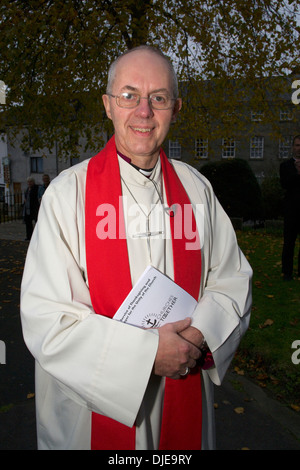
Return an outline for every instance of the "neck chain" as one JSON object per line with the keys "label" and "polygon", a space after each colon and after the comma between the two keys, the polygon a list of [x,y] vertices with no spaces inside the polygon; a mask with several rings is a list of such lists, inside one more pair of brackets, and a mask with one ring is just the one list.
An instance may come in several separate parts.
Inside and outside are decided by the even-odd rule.
{"label": "neck chain", "polygon": [[[152,264],[150,237],[164,234],[165,232],[164,230],[151,232],[150,227],[150,216],[153,210],[156,206],[159,201],[161,204],[162,208],[164,208],[163,200],[155,181],[149,178],[149,179],[153,184],[155,189],[158,196],[157,200],[147,215],[143,208],[139,203],[126,183],[123,177],[121,176],[122,181],[126,187],[132,198],[136,203],[144,215],[146,219],[146,230],[145,232],[132,235],[132,238],[147,238],[147,246],[150,260],[150,264]],[[164,215],[164,210],[163,213]]]}

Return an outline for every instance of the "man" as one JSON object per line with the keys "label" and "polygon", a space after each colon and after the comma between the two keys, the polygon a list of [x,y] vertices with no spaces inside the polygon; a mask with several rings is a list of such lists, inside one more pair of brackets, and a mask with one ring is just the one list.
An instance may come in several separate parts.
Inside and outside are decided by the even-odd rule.
{"label": "man", "polygon": [[35,179],[31,176],[27,178],[27,184],[28,186],[25,192],[25,198],[23,212],[26,229],[26,240],[30,240],[33,232],[34,226],[33,224],[36,223],[38,215],[39,208],[38,193],[38,187],[35,183]]}
{"label": "man", "polygon": [[[292,158],[284,162],[280,166],[280,179],[282,187],[285,191],[284,210],[284,242],[282,254],[282,269],[284,280],[292,280],[293,276],[293,264],[295,245],[298,236],[300,232],[300,208],[299,204],[300,198],[300,135],[296,135],[293,140],[292,153]],[[298,257],[298,275],[300,278],[300,250],[299,248]]]}
{"label": "man", "polygon": [[[220,384],[249,321],[251,269],[238,247],[232,226],[215,197],[208,182],[194,169],[180,162],[169,162],[160,148],[181,107],[175,74],[168,60],[157,50],[142,46],[120,57],[110,68],[107,90],[103,100],[107,115],[113,122],[116,133],[99,155],[62,173],[49,187],[42,201],[37,231],[29,249],[22,286],[22,321],[25,340],[36,360],[36,394],[39,449],[214,449],[213,383]],[[115,321],[112,317],[149,263],[174,280],[198,301],[192,320],[188,319],[147,330]],[[204,207],[203,223],[189,208]],[[206,355],[208,346],[213,357],[211,362]],[[184,231],[183,222],[190,227]]]}
{"label": "man", "polygon": [[41,200],[46,190],[50,183],[50,178],[48,174],[44,174],[42,178],[43,182],[43,183],[40,187],[39,185],[38,194],[38,198],[40,204],[41,202]]}

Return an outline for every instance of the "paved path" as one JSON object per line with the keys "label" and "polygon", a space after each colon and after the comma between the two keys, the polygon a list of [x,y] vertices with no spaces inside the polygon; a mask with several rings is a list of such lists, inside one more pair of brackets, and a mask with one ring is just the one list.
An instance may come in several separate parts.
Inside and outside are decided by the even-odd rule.
{"label": "paved path", "polygon": [[24,241],[26,237],[26,229],[25,224],[21,221],[23,220],[19,220],[15,221],[2,223],[0,225],[0,239],[11,240],[15,240]]}
{"label": "paved path", "polygon": [[[5,342],[7,349],[7,363],[0,365],[0,450],[29,450],[36,449],[35,415],[34,404],[34,362],[24,343],[22,336],[19,313],[19,299],[20,287],[23,265],[28,245],[25,241],[25,226],[19,221],[0,225],[0,340]],[[215,388],[217,443],[217,450],[237,450],[241,449],[260,450],[300,450],[300,414],[295,412],[269,397],[265,391],[246,378],[229,371],[222,386]],[[236,408],[243,409],[243,413],[236,413]]]}

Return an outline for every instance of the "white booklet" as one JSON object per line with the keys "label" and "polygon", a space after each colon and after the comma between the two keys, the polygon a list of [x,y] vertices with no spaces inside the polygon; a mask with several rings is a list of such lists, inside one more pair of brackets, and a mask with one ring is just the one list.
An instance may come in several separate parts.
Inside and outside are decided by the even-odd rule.
{"label": "white booklet", "polygon": [[198,302],[192,296],[179,286],[175,282],[152,266],[148,266],[128,295],[116,313],[113,318],[119,321],[143,328],[157,328],[167,323],[178,321],[191,316]]}

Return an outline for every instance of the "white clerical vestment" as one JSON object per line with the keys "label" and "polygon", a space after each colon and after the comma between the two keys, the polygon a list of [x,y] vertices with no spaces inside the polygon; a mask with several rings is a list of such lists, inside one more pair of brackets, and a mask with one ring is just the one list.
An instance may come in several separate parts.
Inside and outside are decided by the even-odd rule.
{"label": "white clerical vestment", "polygon": [[[154,330],[144,330],[124,324],[94,313],[88,288],[85,253],[85,185],[88,160],[60,174],[49,186],[43,198],[38,221],[28,250],[21,290],[21,316],[25,341],[36,361],[36,403],[38,442],[38,449],[90,449],[92,411],[106,415],[128,426],[136,425],[136,450],[158,449],[165,379],[151,374],[158,345],[158,333]],[[197,222],[201,240],[202,268],[199,301],[191,323],[202,332],[213,355],[214,367],[202,373],[202,414],[203,418],[202,449],[214,449],[213,384],[220,385],[242,336],[248,327],[251,301],[251,268],[238,247],[231,223],[216,199],[208,181],[193,168],[181,162],[173,161],[173,165],[194,207],[202,205],[204,217],[198,217]],[[126,233],[131,275],[133,285],[149,263],[173,278],[173,260],[168,211],[162,211],[162,204],[166,201],[159,160],[151,176],[153,182],[119,157]],[[164,232],[158,235],[138,236],[146,231],[145,216],[152,210],[149,219],[150,232]],[[116,272],[116,290],[122,281]]]}

